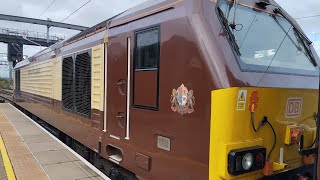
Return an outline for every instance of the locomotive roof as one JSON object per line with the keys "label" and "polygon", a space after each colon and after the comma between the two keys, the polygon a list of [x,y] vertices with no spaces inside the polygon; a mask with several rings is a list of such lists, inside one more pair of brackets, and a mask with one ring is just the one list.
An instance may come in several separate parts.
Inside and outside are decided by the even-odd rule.
{"label": "locomotive roof", "polygon": [[144,10],[162,3],[168,1],[173,1],[171,0],[149,0],[145,2],[127,10],[120,13],[110,18],[91,27],[79,33],[67,40],[66,39],[66,43],[69,43],[81,37],[97,31],[101,29],[106,28],[110,26],[111,22],[116,21],[123,18],[131,15]]}
{"label": "locomotive roof", "polygon": [[[72,43],[74,47],[78,46],[76,42],[82,42],[81,40],[87,39],[85,43],[88,43],[89,41],[98,40],[97,38],[103,38],[103,35],[95,36],[92,35],[101,34],[103,33],[100,33],[109,29],[123,25],[152,14],[165,9],[163,8],[169,8],[172,6],[168,6],[180,2],[183,0],[148,0],[148,1],[127,10],[117,15],[95,25],[85,30],[66,40],[57,43],[37,53],[29,58],[28,59],[31,64],[37,61],[46,59],[50,59],[50,57],[54,57],[60,52],[61,48],[70,46]],[[241,0],[239,1],[249,5],[255,5],[255,0]],[[273,0],[269,0],[273,4],[277,5]],[[87,37],[92,37],[91,39]],[[270,9],[272,7],[268,7]],[[39,57],[42,56],[42,58]]]}

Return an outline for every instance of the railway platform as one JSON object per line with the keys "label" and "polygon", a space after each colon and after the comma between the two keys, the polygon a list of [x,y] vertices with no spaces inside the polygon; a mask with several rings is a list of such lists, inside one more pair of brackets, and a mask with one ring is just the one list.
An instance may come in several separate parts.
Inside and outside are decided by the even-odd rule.
{"label": "railway platform", "polygon": [[14,107],[8,103],[0,103],[0,150],[1,154],[0,159],[0,179],[3,180],[40,180],[44,179],[59,180],[92,180],[109,179],[104,174],[99,171],[93,166],[56,138],[35,122]]}

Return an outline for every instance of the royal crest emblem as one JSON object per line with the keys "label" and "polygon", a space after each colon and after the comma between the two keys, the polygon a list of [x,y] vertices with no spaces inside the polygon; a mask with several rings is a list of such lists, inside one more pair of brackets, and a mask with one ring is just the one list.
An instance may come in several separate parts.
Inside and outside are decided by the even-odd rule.
{"label": "royal crest emblem", "polygon": [[172,90],[171,100],[170,100],[172,104],[171,109],[175,112],[177,112],[181,114],[181,115],[194,112],[194,109],[195,99],[193,95],[193,90],[190,90],[190,91],[182,84],[177,90],[175,89]]}

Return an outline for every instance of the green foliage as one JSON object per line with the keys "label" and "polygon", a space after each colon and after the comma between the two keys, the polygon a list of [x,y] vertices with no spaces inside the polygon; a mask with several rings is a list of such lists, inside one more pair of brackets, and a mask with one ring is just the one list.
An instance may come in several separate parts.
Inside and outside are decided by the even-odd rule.
{"label": "green foliage", "polygon": [[4,78],[0,78],[0,89],[9,89],[10,88],[10,84],[8,79]]}

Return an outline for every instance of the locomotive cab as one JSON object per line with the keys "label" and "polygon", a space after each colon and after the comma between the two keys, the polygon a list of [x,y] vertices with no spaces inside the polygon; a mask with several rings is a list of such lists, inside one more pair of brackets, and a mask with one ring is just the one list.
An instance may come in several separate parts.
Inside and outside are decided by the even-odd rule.
{"label": "locomotive cab", "polygon": [[[239,81],[246,82],[246,85],[231,84],[229,88],[212,91],[212,99],[210,149],[210,179],[296,179],[301,178],[316,179],[316,165],[318,151],[316,143],[317,139],[318,83],[319,72],[318,65],[319,60],[309,40],[292,18],[273,1],[239,1],[217,0],[216,11],[223,30],[219,33],[219,37],[225,37],[233,56],[224,55],[238,64],[239,70],[235,70],[231,73],[236,76]],[[306,85],[306,83],[313,83],[313,85]],[[224,123],[219,122],[223,119]]]}

